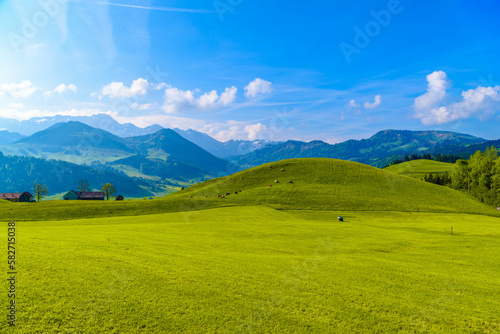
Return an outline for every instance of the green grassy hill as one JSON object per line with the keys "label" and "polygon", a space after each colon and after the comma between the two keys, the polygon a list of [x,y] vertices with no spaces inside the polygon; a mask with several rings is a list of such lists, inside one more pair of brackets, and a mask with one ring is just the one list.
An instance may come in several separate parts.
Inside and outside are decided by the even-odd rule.
{"label": "green grassy hill", "polygon": [[[331,159],[294,159],[271,163],[243,171],[227,177],[211,180],[194,186],[164,198],[165,201],[180,197],[185,198],[190,196],[201,205],[206,201],[215,199],[224,203],[240,205],[265,204],[278,209],[351,210],[382,210],[405,211],[450,212],[475,213],[495,213],[493,209],[462,193],[448,188],[431,184],[354,162]],[[217,198],[218,194],[232,194],[223,199]],[[242,190],[238,195],[233,193]],[[282,173],[281,168],[286,169]]]}
{"label": "green grassy hill", "polygon": [[[77,219],[81,218],[138,215],[158,213],[191,211],[217,207],[259,205],[266,205],[273,208],[291,210],[317,210],[326,211],[339,210],[372,211],[435,212],[467,213],[493,215],[500,215],[497,211],[460,192],[358,163],[331,159],[294,159],[267,164],[237,173],[231,176],[210,180],[156,200],[124,202],[88,202],[52,201],[37,203],[10,203],[0,208],[0,219],[37,220]],[[223,199],[217,195],[230,194]]]}
{"label": "green grassy hill", "polygon": [[436,174],[443,174],[447,172],[452,172],[454,168],[454,164],[441,162],[430,160],[420,159],[422,160],[416,160],[410,161],[395,165],[390,166],[385,168],[384,170],[403,175],[415,178],[420,180],[426,175],[431,173]]}

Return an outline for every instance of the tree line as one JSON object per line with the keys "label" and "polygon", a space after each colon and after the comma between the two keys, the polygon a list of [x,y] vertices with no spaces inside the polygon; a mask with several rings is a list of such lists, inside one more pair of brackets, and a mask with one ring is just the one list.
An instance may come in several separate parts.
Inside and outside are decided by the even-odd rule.
{"label": "tree line", "polygon": [[461,160],[461,156],[457,156],[452,154],[440,154],[434,155],[434,156],[429,153],[425,153],[427,154],[411,154],[410,156],[406,155],[403,159],[397,159],[392,161],[389,166],[395,165],[410,161],[417,160],[422,160],[420,159],[439,161],[437,162],[456,163],[460,158]]}
{"label": "tree line", "polygon": [[450,187],[457,190],[463,191],[477,198],[486,204],[491,205],[500,206],[500,160],[498,150],[493,146],[485,150],[485,152],[478,151],[469,158],[469,160],[459,159],[456,161],[454,171],[450,174],[447,173],[438,175],[431,174],[424,177],[424,181]]}
{"label": "tree line", "polygon": [[454,171],[452,174],[452,186],[454,189],[461,190],[477,198],[487,204],[500,206],[500,160],[498,150],[493,146],[484,152],[478,151],[467,160],[460,159],[456,162]]}

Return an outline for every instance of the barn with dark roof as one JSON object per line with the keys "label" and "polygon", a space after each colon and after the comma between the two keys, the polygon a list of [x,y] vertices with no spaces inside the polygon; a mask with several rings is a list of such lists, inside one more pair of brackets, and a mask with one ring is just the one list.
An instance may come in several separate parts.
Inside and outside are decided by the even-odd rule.
{"label": "barn with dark roof", "polygon": [[77,191],[71,190],[62,197],[63,200],[104,200],[105,197],[104,192],[87,192]]}
{"label": "barn with dark roof", "polygon": [[8,200],[12,202],[29,202],[33,201],[33,196],[28,192],[24,192],[22,193],[1,193],[0,195],[0,199],[7,200]]}

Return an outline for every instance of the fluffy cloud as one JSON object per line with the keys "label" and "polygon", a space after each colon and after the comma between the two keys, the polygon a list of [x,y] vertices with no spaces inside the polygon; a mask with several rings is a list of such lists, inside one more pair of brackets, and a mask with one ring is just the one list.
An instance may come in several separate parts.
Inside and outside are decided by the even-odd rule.
{"label": "fluffy cloud", "polygon": [[485,116],[490,115],[500,110],[500,86],[490,87],[486,87],[480,86],[474,89],[470,89],[462,92],[462,98],[459,102],[447,105],[439,105],[446,99],[446,90],[451,86],[444,72],[435,72],[426,77],[429,83],[429,87],[427,93],[417,98],[414,107],[416,111],[414,117],[420,119],[423,124],[428,125],[449,123],[461,119],[466,119],[474,115]]}
{"label": "fluffy cloud", "polygon": [[123,99],[135,97],[140,96],[147,94],[147,92],[151,87],[151,85],[146,79],[140,78],[134,81],[130,87],[125,86],[122,82],[113,82],[103,87],[101,93],[102,96],[107,96],[113,99]]}
{"label": "fluffy cloud", "polygon": [[25,105],[22,103],[18,103],[12,102],[8,104],[8,108],[19,109],[25,108]]}
{"label": "fluffy cloud", "polygon": [[260,123],[256,123],[258,124],[249,125],[244,128],[244,130],[248,135],[248,139],[251,140],[262,138],[261,134],[267,132],[268,128],[264,125]]}
{"label": "fluffy cloud", "polygon": [[360,105],[356,103],[357,102],[353,99],[351,99],[348,104],[348,108],[351,109],[355,109],[360,107]]}
{"label": "fluffy cloud", "polygon": [[55,94],[61,94],[66,92],[69,91],[76,93],[77,92],[77,88],[76,85],[72,84],[67,85],[65,84],[60,84],[52,91],[50,91],[44,92],[44,95],[47,96],[51,96]]}
{"label": "fluffy cloud", "polygon": [[428,86],[428,90],[424,95],[420,96],[415,99],[415,108],[417,111],[422,110],[428,110],[435,107],[444,101],[446,97],[446,92],[451,86],[450,82],[445,72],[441,71],[435,71],[427,76]]}
{"label": "fluffy cloud", "polygon": [[373,109],[381,105],[382,101],[381,95],[376,95],[373,103],[367,102],[364,103],[364,108],[367,109]]}
{"label": "fluffy cloud", "polygon": [[[52,111],[42,110],[38,109],[34,109],[21,111],[17,109],[0,109],[0,118],[14,119],[20,121],[28,120],[35,117],[49,117],[58,115],[67,116],[91,116],[96,114],[103,113],[103,110],[97,109],[77,109],[75,108],[70,110]],[[110,114],[108,111],[106,114]]]}
{"label": "fluffy cloud", "polygon": [[192,110],[198,108],[202,110],[213,110],[223,106],[227,106],[235,101],[237,93],[237,87],[226,88],[224,92],[219,96],[216,90],[205,93],[198,97],[194,96],[201,92],[197,89],[193,91],[187,90],[186,92],[170,86],[165,90],[163,110],[167,113],[174,113],[187,110]]}
{"label": "fluffy cloud", "polygon": [[0,87],[0,95],[7,95],[14,98],[21,98],[25,99],[30,97],[37,89],[29,80],[25,80],[20,83],[2,84]]}
{"label": "fluffy cloud", "polygon": [[245,96],[248,98],[254,98],[259,95],[262,94],[267,94],[271,93],[273,89],[272,87],[272,83],[268,81],[260,79],[261,78],[257,78],[251,82],[244,88],[245,92]]}
{"label": "fluffy cloud", "polygon": [[156,106],[157,105],[156,103],[146,104],[140,104],[136,102],[135,102],[130,106],[134,109],[139,110],[149,110]]}

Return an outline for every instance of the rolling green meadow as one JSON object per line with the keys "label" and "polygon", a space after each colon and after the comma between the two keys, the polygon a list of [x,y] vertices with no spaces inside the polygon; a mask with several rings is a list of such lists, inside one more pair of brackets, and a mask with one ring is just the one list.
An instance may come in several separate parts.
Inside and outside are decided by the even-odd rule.
{"label": "rolling green meadow", "polygon": [[431,174],[429,173],[438,174],[451,173],[454,169],[454,164],[436,161],[430,160],[420,159],[406,162],[399,164],[393,165],[385,168],[385,170],[393,172],[399,174],[415,178],[421,180],[426,175]]}
{"label": "rolling green meadow", "polygon": [[[500,333],[500,212],[461,192],[361,164],[331,159],[293,159],[262,165],[227,177],[210,180],[156,200],[139,200],[120,202],[99,202],[43,201],[39,203],[18,203],[0,202],[0,219],[5,221],[2,239],[7,240],[7,221],[17,221],[17,325],[9,328],[6,320],[0,323],[0,332],[11,333],[398,333]],[[338,216],[344,216],[344,222],[337,221]],[[8,303],[5,292],[3,306]]]}

